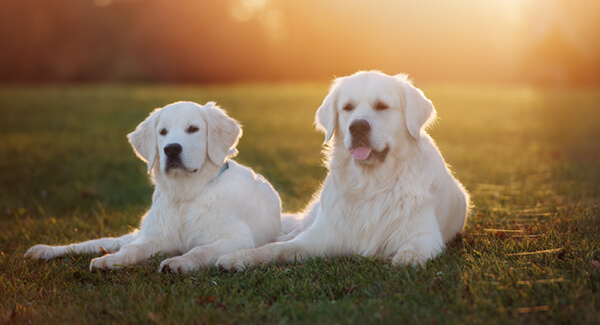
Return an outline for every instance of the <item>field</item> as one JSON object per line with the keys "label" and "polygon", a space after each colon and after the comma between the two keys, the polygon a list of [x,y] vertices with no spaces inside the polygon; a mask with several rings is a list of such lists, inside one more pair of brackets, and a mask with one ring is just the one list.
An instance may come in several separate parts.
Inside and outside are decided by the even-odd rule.
{"label": "field", "polygon": [[600,323],[600,91],[498,87],[425,85],[422,90],[435,103],[440,119],[431,131],[448,163],[471,194],[474,206],[462,237],[451,244],[443,254],[419,268],[392,266],[388,261],[375,258],[317,258],[302,264],[265,266],[243,273],[226,273],[212,268],[188,275],[160,274],[156,269],[165,256],[156,255],[146,264],[115,272],[89,273],[90,255],[79,255],[46,262],[26,260],[22,256],[34,243],[63,244],[105,236],[120,235],[136,227],[140,217],[149,206],[152,190],[143,163],[135,157],[125,137],[152,109],[177,100],[216,101],[245,126],[237,160],[263,174],[280,193],[285,211],[301,210],[325,176],[319,150],[324,136],[313,129],[314,112],[328,91],[326,84],[286,84],[282,85],[180,86],[89,85],[85,86],[0,87],[0,317],[7,323],[418,323],[431,324],[464,323]]}

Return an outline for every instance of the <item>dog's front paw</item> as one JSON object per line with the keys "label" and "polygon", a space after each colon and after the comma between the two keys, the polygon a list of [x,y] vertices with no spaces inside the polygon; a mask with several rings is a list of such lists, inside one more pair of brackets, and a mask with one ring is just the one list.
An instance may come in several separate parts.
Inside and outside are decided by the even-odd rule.
{"label": "dog's front paw", "polygon": [[391,262],[395,265],[401,264],[404,265],[411,265],[413,266],[424,265],[428,258],[426,258],[412,249],[408,248],[409,249],[400,249],[393,257]]}
{"label": "dog's front paw", "polygon": [[119,269],[124,267],[125,263],[124,258],[119,256],[116,254],[107,255],[97,258],[93,259],[90,264],[90,271],[92,272],[100,270],[106,270]]}
{"label": "dog's front paw", "polygon": [[32,247],[25,253],[24,257],[34,259],[42,259],[47,260],[52,259],[59,256],[55,250],[52,246],[44,245],[36,245]]}
{"label": "dog's front paw", "polygon": [[216,265],[218,268],[230,271],[234,270],[239,271],[243,271],[252,266],[248,262],[244,257],[243,251],[238,251],[233,253],[222,256],[217,260]]}
{"label": "dog's front paw", "polygon": [[188,258],[181,256],[170,258],[165,260],[160,264],[159,271],[165,273],[171,272],[180,273],[186,273],[194,271],[197,271],[200,267],[199,263],[195,263]]}

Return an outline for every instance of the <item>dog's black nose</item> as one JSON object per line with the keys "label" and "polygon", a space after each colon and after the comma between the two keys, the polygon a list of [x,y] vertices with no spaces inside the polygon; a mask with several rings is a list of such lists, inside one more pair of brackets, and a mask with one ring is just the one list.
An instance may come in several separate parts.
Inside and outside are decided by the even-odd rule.
{"label": "dog's black nose", "polygon": [[182,151],[182,149],[181,145],[176,143],[171,143],[173,144],[168,144],[168,145],[164,147],[164,153],[169,157],[175,157],[179,155]]}
{"label": "dog's black nose", "polygon": [[367,120],[362,119],[358,119],[358,120],[353,121],[349,128],[349,130],[352,136],[356,137],[364,135],[368,133],[369,133],[370,129],[371,129],[370,125]]}

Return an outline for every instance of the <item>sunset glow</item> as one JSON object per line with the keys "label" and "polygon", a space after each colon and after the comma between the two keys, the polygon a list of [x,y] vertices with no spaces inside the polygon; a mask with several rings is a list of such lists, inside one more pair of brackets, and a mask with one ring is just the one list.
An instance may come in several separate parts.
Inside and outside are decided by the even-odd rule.
{"label": "sunset glow", "polygon": [[262,0],[199,1],[193,0],[95,0],[89,3],[58,0],[52,3],[10,2],[4,4],[5,26],[11,26],[11,20],[19,19],[19,33],[9,29],[0,30],[12,50],[2,53],[3,77],[18,79],[107,79],[118,78],[147,80],[216,82],[246,80],[322,80],[364,69],[379,69],[389,73],[406,72],[421,80],[472,82],[537,82],[555,84],[600,83],[600,2],[589,0],[468,0],[460,1],[426,0],[417,2],[390,0],[306,0],[302,1]]}

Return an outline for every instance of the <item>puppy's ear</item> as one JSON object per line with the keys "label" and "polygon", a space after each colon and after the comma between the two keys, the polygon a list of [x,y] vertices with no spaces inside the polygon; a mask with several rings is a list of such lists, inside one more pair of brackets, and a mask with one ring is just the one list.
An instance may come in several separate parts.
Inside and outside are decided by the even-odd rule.
{"label": "puppy's ear", "polygon": [[237,149],[235,148],[242,134],[242,130],[240,124],[229,116],[213,102],[210,102],[203,106],[203,110],[205,114],[205,118],[207,125],[207,151],[209,159],[214,163],[218,165],[223,164],[226,158],[237,154]]}
{"label": "puppy's ear", "polygon": [[337,101],[339,93],[340,86],[344,78],[336,78],[330,88],[328,95],[325,98],[323,102],[316,112],[315,123],[316,127],[320,130],[324,132],[326,135],[324,143],[327,143],[332,137],[335,130],[337,126],[337,120],[338,116],[337,111]]}
{"label": "puppy's ear", "polygon": [[148,172],[151,171],[157,158],[158,153],[157,144],[156,127],[161,108],[153,110],[146,119],[137,126],[135,131],[127,135],[128,138],[136,154],[140,159],[148,164]]}
{"label": "puppy's ear", "polygon": [[420,139],[422,131],[426,129],[436,119],[436,111],[431,101],[425,97],[422,91],[412,85],[407,79],[407,75],[399,75],[395,77],[400,81],[401,93],[405,108],[405,119],[407,128],[411,136],[416,139]]}

